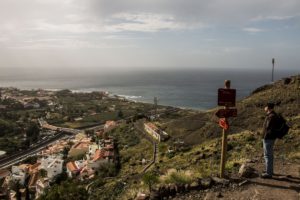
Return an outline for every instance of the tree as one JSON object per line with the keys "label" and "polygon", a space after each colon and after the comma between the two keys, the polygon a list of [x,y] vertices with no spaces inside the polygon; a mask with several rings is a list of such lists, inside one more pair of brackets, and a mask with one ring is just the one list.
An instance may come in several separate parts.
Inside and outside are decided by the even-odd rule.
{"label": "tree", "polygon": [[156,173],[152,172],[146,172],[142,178],[143,181],[147,186],[148,184],[149,190],[150,193],[152,190],[153,185],[159,182],[158,175]]}
{"label": "tree", "polygon": [[74,181],[65,181],[61,183],[63,184],[57,185],[57,184],[50,188],[46,193],[42,195],[39,199],[48,200],[59,200],[57,199],[64,200],[84,200],[88,199],[89,195],[85,188],[76,182]]}
{"label": "tree", "polygon": [[31,123],[27,129],[26,131],[26,135],[28,139],[32,142],[34,142],[38,140],[39,135],[40,131],[38,125],[35,123]]}
{"label": "tree", "polygon": [[41,169],[39,172],[39,175],[44,178],[45,177],[47,177],[47,171],[45,169]]}
{"label": "tree", "polygon": [[122,119],[124,116],[123,112],[120,110],[118,112],[118,118]]}

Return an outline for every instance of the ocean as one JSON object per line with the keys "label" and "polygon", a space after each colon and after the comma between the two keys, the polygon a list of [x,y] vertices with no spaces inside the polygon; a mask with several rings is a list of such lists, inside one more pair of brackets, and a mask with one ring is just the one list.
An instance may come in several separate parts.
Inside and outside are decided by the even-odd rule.
{"label": "ocean", "polygon": [[[217,106],[217,89],[224,87],[224,79],[231,80],[231,88],[237,89],[237,98],[241,99],[249,95],[255,89],[265,84],[271,83],[271,71],[257,70],[204,70],[176,70],[142,71],[122,73],[117,72],[106,74],[100,72],[71,74],[55,72],[48,73],[20,72],[0,73],[0,87],[6,87],[10,86],[22,89],[68,89],[85,92],[96,91],[107,91],[113,94],[120,95],[132,100],[149,103],[153,103],[154,96],[158,98],[158,104],[186,108],[201,110],[206,110]],[[275,80],[292,75],[299,74],[299,70],[287,70],[283,71],[275,71]]]}

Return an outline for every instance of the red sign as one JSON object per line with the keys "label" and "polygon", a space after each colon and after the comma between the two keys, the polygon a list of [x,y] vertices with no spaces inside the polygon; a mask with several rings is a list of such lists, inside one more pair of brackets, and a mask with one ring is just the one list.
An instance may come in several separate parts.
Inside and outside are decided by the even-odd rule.
{"label": "red sign", "polygon": [[225,118],[221,118],[220,120],[219,118],[219,123],[220,127],[221,127],[226,130],[230,129],[229,128],[229,123],[228,122]]}
{"label": "red sign", "polygon": [[231,108],[233,109],[220,109],[214,114],[219,118],[226,118],[233,117],[237,117],[237,109],[235,108]]}
{"label": "red sign", "polygon": [[218,91],[218,106],[222,106],[233,107],[235,106],[236,98],[236,90],[234,89],[227,89],[219,88]]}

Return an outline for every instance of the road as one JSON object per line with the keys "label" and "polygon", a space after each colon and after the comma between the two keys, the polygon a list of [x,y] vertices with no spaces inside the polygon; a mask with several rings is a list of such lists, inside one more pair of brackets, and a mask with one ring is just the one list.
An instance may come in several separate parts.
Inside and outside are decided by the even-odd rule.
{"label": "road", "polygon": [[0,160],[0,169],[5,168],[6,168],[19,162],[27,158],[36,154],[46,147],[50,144],[55,142],[60,139],[61,139],[67,135],[63,132],[61,132],[48,139],[36,144],[36,145],[27,149],[9,156],[3,157]]}
{"label": "road", "polygon": [[[48,139],[38,143],[36,143],[36,145],[31,147],[26,150],[21,151],[23,152],[18,152],[12,155],[5,156],[1,158],[0,159],[0,169],[9,167],[27,158],[36,154],[45,148],[49,145],[61,139],[67,135],[68,134],[77,134],[82,132],[82,130],[67,128],[59,127],[48,124],[45,120],[41,119],[38,119],[39,123],[41,127],[47,129],[61,132],[57,134]],[[156,142],[151,138],[147,137],[147,134],[144,134],[145,138],[149,139],[149,141],[153,143],[153,159],[152,164],[149,165],[144,171],[145,171],[153,164],[157,161],[158,150]],[[97,126],[86,129],[84,130],[91,130],[100,129],[104,128],[104,125],[97,125]],[[165,114],[175,112],[179,109],[176,108],[171,109],[167,110],[164,112],[159,114]],[[144,132],[144,131],[140,129],[139,131]],[[122,120],[118,121],[116,122],[121,122]]]}

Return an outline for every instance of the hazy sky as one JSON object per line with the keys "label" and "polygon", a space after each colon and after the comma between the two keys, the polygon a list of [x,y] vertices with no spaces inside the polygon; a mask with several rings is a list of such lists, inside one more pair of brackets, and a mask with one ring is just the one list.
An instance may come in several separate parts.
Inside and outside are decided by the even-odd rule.
{"label": "hazy sky", "polygon": [[97,68],[102,70],[147,68],[182,68],[186,67],[207,68],[224,68],[228,67],[247,68],[259,68],[270,67],[272,57],[276,58],[278,68],[298,68],[300,61],[300,0],[169,0],[10,0],[0,0],[0,68],[20,67],[25,68],[33,67],[46,68],[73,68],[90,69]]}

